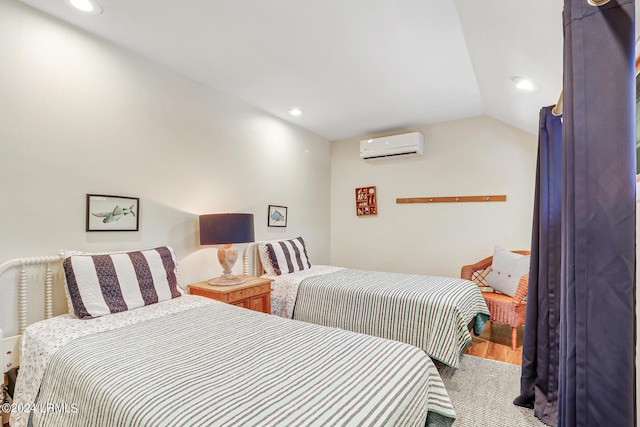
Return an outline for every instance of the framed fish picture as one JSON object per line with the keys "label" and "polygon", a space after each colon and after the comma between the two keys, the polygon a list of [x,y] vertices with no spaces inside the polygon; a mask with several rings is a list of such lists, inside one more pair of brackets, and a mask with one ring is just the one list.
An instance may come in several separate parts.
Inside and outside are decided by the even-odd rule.
{"label": "framed fish picture", "polygon": [[86,194],[86,231],[138,231],[139,225],[139,198],[106,195]]}
{"label": "framed fish picture", "polygon": [[269,205],[268,210],[268,227],[287,227],[287,207],[273,205]]}

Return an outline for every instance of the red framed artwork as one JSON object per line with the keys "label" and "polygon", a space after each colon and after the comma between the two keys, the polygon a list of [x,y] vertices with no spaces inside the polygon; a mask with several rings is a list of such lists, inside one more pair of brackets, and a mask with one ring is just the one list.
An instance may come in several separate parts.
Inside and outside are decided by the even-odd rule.
{"label": "red framed artwork", "polygon": [[377,215],[376,190],[376,186],[368,186],[368,187],[355,188],[356,210],[357,216]]}

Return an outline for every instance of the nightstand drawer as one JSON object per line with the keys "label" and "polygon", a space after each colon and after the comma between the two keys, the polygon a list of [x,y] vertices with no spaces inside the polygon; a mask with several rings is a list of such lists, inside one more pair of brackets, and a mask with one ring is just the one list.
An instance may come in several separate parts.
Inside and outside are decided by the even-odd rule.
{"label": "nightstand drawer", "polygon": [[270,282],[262,285],[254,287],[242,289],[228,293],[228,301],[235,301],[243,299],[250,298],[254,296],[259,295],[270,293],[271,289]]}
{"label": "nightstand drawer", "polygon": [[271,279],[266,279],[244,276],[246,280],[244,284],[229,286],[213,286],[205,282],[196,283],[188,286],[189,293],[202,296],[233,305],[265,313],[270,314],[270,305]]}

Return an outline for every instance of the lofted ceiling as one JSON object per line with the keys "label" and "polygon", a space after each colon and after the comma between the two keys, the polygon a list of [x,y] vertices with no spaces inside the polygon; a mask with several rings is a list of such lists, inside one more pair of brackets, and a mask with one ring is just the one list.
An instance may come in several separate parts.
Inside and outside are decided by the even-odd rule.
{"label": "lofted ceiling", "polygon": [[[24,3],[159,63],[191,79],[246,102],[330,140],[335,140],[486,114],[529,132],[537,133],[539,108],[556,103],[562,84],[562,0],[321,0],[98,0],[104,11],[97,16],[74,11],[64,0],[19,0]],[[517,90],[511,79],[516,76],[532,79],[537,88],[531,92]],[[299,117],[290,116],[287,111],[295,105],[305,112]]]}

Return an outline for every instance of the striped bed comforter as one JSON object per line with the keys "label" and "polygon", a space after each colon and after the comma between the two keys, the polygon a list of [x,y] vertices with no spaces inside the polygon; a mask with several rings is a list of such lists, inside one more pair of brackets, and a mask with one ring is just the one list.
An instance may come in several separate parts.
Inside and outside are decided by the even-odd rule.
{"label": "striped bed comforter", "polygon": [[489,317],[488,308],[476,284],[462,279],[358,270],[344,269],[336,272],[305,278],[299,286],[293,315],[294,319],[348,330],[408,343],[423,349],[429,356],[455,368],[459,365],[459,357],[471,340],[468,324],[475,319],[474,332],[479,335]]}
{"label": "striped bed comforter", "polygon": [[208,304],[116,329],[81,337],[66,344],[52,354],[42,381],[36,404],[56,403],[61,410],[31,412],[30,422],[35,426],[312,426],[449,426],[455,415],[437,370],[429,358],[419,349],[401,343],[316,325],[288,320],[212,301]]}

